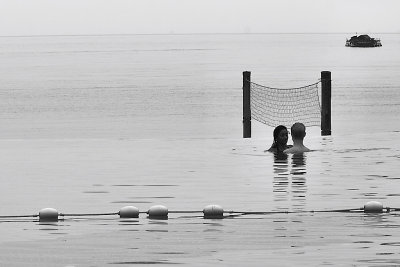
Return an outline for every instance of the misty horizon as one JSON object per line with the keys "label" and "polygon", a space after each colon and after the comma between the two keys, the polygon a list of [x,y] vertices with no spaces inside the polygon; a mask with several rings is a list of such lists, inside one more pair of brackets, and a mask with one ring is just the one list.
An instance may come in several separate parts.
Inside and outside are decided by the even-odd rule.
{"label": "misty horizon", "polygon": [[112,2],[104,0],[84,0],[57,1],[47,0],[28,1],[16,0],[12,1],[0,0],[1,5],[0,16],[0,36],[79,35],[142,34],[194,34],[291,33],[400,33],[397,14],[400,9],[400,1],[392,0],[375,1],[369,0],[354,0],[350,1],[340,0],[331,1],[323,0],[310,0],[298,1],[284,0],[280,1],[258,0],[243,1],[231,0],[205,1],[185,0],[150,0],[146,1],[122,0]]}

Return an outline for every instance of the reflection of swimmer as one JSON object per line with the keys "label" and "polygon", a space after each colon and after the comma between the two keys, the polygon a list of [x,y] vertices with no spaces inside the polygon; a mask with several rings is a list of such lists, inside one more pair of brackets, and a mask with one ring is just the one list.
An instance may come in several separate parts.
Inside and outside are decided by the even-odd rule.
{"label": "reflection of swimmer", "polygon": [[275,201],[284,201],[284,202],[288,200],[289,171],[288,160],[288,155],[284,153],[274,153],[274,171],[273,190],[275,198]]}
{"label": "reflection of swimmer", "polygon": [[274,162],[275,164],[284,163],[287,165],[288,163],[288,154],[282,153],[274,153]]}
{"label": "reflection of swimmer", "polygon": [[286,127],[282,125],[280,125],[276,127],[273,132],[273,139],[274,137],[273,143],[269,149],[265,151],[279,153],[291,147],[287,145],[288,139],[288,132]]}
{"label": "reflection of swimmer", "polygon": [[305,127],[304,124],[300,123],[294,123],[291,128],[291,132],[293,143],[293,147],[284,150],[285,153],[293,153],[293,154],[297,153],[301,153],[310,151],[303,143],[304,138],[306,135]]}
{"label": "reflection of swimmer", "polygon": [[298,206],[304,206],[305,204],[307,188],[306,181],[306,154],[304,153],[297,153],[292,155],[292,168],[291,172],[292,180],[292,187],[293,199],[295,199],[301,202],[303,202]]}
{"label": "reflection of swimmer", "polygon": [[304,153],[297,153],[292,156],[292,167],[295,168],[299,168],[303,167],[305,170],[306,158]]}
{"label": "reflection of swimmer", "polygon": [[292,169],[291,174],[293,175],[300,176],[304,176],[306,173],[306,158],[304,153],[299,153],[297,154],[293,154],[292,159]]}
{"label": "reflection of swimmer", "polygon": [[277,209],[284,209],[286,210],[291,208],[300,210],[305,207],[306,201],[307,186],[306,181],[306,153],[298,153],[291,155],[283,153],[274,153],[274,176],[273,185],[274,201],[278,203]]}

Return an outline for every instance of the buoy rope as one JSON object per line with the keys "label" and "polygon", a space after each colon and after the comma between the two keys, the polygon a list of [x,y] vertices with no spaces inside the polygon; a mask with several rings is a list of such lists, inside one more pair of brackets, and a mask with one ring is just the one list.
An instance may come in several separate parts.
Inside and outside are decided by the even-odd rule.
{"label": "buoy rope", "polygon": [[33,217],[37,217],[40,215],[0,215],[0,218],[20,218]]}
{"label": "buoy rope", "polygon": [[[313,213],[327,213],[329,212],[334,213],[361,212],[365,212],[364,206],[360,208],[344,209],[320,210],[315,210],[293,211],[243,211],[225,210],[222,212],[226,214],[237,215],[258,215],[281,214],[290,214]],[[65,217],[96,216],[102,216],[119,215],[121,212],[113,212],[109,213],[58,213],[58,216]],[[186,214],[203,213],[203,210],[177,210],[173,211],[168,211],[169,214]],[[0,219],[12,218],[16,218],[39,217],[38,213],[33,215],[0,215]],[[400,211],[400,208],[391,208],[387,207],[382,209],[382,212]],[[148,211],[140,211],[139,214],[148,214]]]}
{"label": "buoy rope", "polygon": [[400,208],[391,208],[387,207],[385,208],[388,212],[393,211],[400,211]]}
{"label": "buoy rope", "polygon": [[112,213],[94,213],[78,214],[71,214],[63,213],[59,213],[59,216],[70,216],[74,217],[79,216],[104,216],[113,215],[117,215],[120,213],[118,212],[114,212]]}
{"label": "buoy rope", "polygon": [[203,213],[203,211],[186,211],[180,210],[182,211],[168,211],[168,213],[183,213],[181,214],[186,213]]}
{"label": "buoy rope", "polygon": [[333,212],[363,212],[365,208],[356,208],[352,209],[346,209],[326,210],[315,210],[295,211],[249,211],[251,212],[245,211],[225,211],[223,212],[233,214],[252,215],[259,215],[278,214],[286,214],[305,213],[314,213]]}

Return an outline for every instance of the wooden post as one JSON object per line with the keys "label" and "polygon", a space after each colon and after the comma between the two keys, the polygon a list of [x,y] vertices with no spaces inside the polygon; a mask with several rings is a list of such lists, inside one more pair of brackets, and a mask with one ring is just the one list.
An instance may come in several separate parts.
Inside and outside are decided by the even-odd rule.
{"label": "wooden post", "polygon": [[321,135],[323,136],[327,135],[331,135],[331,72],[329,71],[322,71],[321,74]]}
{"label": "wooden post", "polygon": [[250,90],[251,72],[247,71],[244,71],[243,74],[243,138],[251,138],[251,117],[250,98]]}

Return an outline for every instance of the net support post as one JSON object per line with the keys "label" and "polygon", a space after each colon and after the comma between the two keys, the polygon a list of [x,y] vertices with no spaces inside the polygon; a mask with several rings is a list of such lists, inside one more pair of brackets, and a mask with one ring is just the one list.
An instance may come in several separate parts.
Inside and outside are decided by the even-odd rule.
{"label": "net support post", "polygon": [[243,74],[243,138],[251,138],[251,116],[250,97],[250,88],[251,76],[251,72],[248,71],[244,71]]}
{"label": "net support post", "polygon": [[329,71],[322,71],[321,74],[321,134],[322,136],[331,135],[331,72]]}

